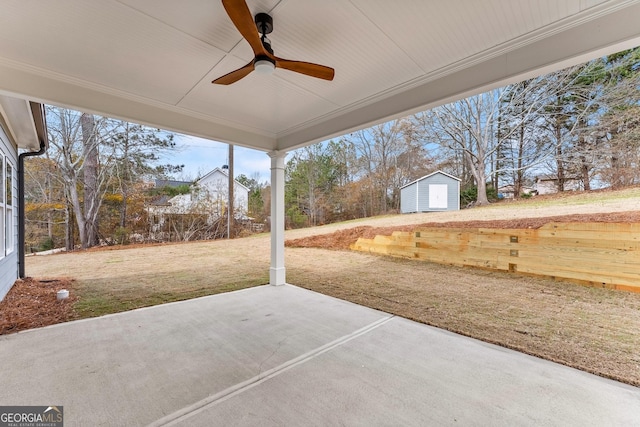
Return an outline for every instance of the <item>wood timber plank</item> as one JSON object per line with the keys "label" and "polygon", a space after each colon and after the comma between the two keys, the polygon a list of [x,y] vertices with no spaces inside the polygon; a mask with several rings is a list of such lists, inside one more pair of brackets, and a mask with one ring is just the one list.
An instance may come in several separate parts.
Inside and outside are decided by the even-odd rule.
{"label": "wood timber plank", "polygon": [[480,267],[556,278],[640,292],[640,224],[614,223],[551,223],[539,229],[444,228],[425,228],[411,232],[394,232],[392,236],[377,236],[373,239],[360,239],[352,247],[366,252],[410,258],[451,265]]}

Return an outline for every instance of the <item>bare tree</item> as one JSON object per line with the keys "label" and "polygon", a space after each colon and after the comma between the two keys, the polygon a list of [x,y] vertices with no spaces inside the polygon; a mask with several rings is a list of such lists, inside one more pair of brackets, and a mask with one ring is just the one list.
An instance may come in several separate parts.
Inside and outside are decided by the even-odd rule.
{"label": "bare tree", "polygon": [[[99,147],[102,137],[100,133],[100,127],[104,123],[103,119],[96,120],[93,116],[56,107],[47,107],[47,120],[49,124],[49,144],[52,149],[52,157],[56,160],[67,197],[70,203],[70,209],[77,224],[80,243],[84,249],[94,245],[97,239],[97,226],[98,214],[106,187],[105,183],[110,175],[109,158],[113,153],[100,153]],[[104,161],[99,161],[98,156],[102,156]]]}
{"label": "bare tree", "polygon": [[414,128],[414,124],[408,119],[399,119],[374,126],[368,129],[355,132],[344,139],[353,146],[358,158],[359,170],[356,174],[357,179],[367,186],[370,210],[369,215],[386,213],[390,207],[398,208],[399,204],[399,187],[412,179],[418,178],[417,173],[424,170],[424,164],[430,162]]}
{"label": "bare tree", "polygon": [[487,181],[490,176],[500,176],[508,172],[521,185],[526,170],[542,165],[555,154],[555,145],[540,130],[549,100],[558,94],[568,90],[576,77],[571,70],[566,70],[551,79],[544,76],[515,85],[509,86],[474,96],[415,115],[413,120],[421,126],[427,141],[435,142],[440,148],[460,156],[466,167],[473,177],[477,188],[477,204],[489,204],[487,196]]}
{"label": "bare tree", "polygon": [[488,174],[489,161],[499,145],[496,140],[491,124],[498,120],[501,91],[497,90],[465,99],[415,115],[415,121],[421,124],[428,139],[435,141],[445,149],[461,153],[464,160],[474,178],[478,191],[477,204],[488,204],[486,185]]}
{"label": "bare tree", "polygon": [[[101,194],[99,194],[99,169],[98,164],[99,148],[99,144],[94,116],[83,112],[80,117],[83,153],[84,160],[83,165],[82,174],[84,181],[84,195],[83,199],[84,211],[79,210],[79,200],[75,208],[76,219],[79,219],[78,225],[80,229],[80,239],[83,248],[94,246],[98,244],[98,213],[102,200]],[[78,199],[76,191],[75,198]]]}

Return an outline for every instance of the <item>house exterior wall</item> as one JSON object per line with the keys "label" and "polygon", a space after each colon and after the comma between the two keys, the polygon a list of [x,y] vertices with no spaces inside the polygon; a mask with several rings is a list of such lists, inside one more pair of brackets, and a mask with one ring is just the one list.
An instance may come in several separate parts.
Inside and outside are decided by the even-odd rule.
{"label": "house exterior wall", "polygon": [[[401,189],[401,213],[459,210],[460,185],[458,180],[448,175],[441,172],[437,172],[419,179]],[[447,189],[446,198],[446,207],[433,206],[434,198],[430,193],[430,189],[437,191],[445,184]]]}
{"label": "house exterior wall", "polygon": [[[225,212],[228,201],[228,175],[218,168],[216,168],[196,182],[190,193],[177,195],[167,200],[166,204],[149,206],[148,211],[151,223],[151,231],[155,233],[160,231],[165,225],[165,215],[207,214],[209,224],[220,218]],[[248,200],[249,190],[243,185],[234,180],[234,210],[236,219],[245,219],[248,211]]]}
{"label": "house exterior wall", "polygon": [[[205,194],[204,196],[213,201],[218,200],[224,201],[226,206],[226,201],[228,198],[228,175],[226,175],[217,169],[198,180],[197,184]],[[248,210],[248,191],[245,187],[234,181],[234,209],[244,214],[246,214]]]}
{"label": "house exterior wall", "polygon": [[544,181],[538,181],[536,184],[536,189],[539,195],[552,194],[557,193],[558,191],[557,187],[556,182],[550,180],[546,180]]}
{"label": "house exterior wall", "polygon": [[[536,183],[536,191],[541,195],[558,193],[558,179],[539,179]],[[583,189],[581,181],[576,179],[566,179],[564,185],[564,191],[578,191]]]}
{"label": "house exterior wall", "polygon": [[0,126],[0,162],[1,166],[0,181],[0,292],[0,300],[2,300],[18,278],[18,259],[17,242],[18,238],[17,227],[18,220],[17,213],[17,149],[10,141],[4,129]]}
{"label": "house exterior wall", "polygon": [[[506,185],[498,188],[498,198],[511,199],[515,198],[515,190],[513,185]],[[530,194],[534,192],[534,189],[529,187],[522,187],[520,190],[520,194]]]}

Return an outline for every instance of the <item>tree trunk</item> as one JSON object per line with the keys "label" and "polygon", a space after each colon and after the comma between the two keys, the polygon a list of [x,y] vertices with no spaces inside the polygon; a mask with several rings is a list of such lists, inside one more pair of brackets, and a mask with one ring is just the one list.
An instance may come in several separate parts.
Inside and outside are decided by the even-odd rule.
{"label": "tree trunk", "polygon": [[482,175],[482,178],[479,178],[477,184],[477,204],[480,205],[488,205],[489,203],[488,199],[487,194],[486,180],[484,176],[484,172],[482,172],[478,175]]}
{"label": "tree trunk", "polygon": [[516,178],[514,184],[514,197],[519,198],[522,192],[524,176],[523,165],[524,148],[525,140],[525,129],[524,124],[520,124],[520,130],[518,136],[518,155],[516,169]]}
{"label": "tree trunk", "polygon": [[[97,203],[98,191],[97,185],[98,179],[98,148],[95,139],[94,128],[95,124],[93,115],[89,114],[83,113],[80,118],[82,134],[84,157],[84,164],[83,168],[84,180],[84,238],[81,242],[83,248],[87,248],[98,244],[97,216],[95,211]],[[82,224],[78,223],[79,228]]]}
{"label": "tree trunk", "polygon": [[486,174],[484,168],[474,163],[474,158],[471,153],[465,151],[465,157],[469,166],[474,177],[475,182],[477,190],[476,205],[485,205],[489,204],[487,195]]}
{"label": "tree trunk", "polygon": [[127,210],[128,189],[128,185],[127,184],[123,184],[122,189],[122,202],[120,212],[120,219],[119,223],[121,228],[126,228]]}
{"label": "tree trunk", "polygon": [[124,134],[122,141],[122,176],[120,180],[120,183],[122,195],[122,201],[120,209],[120,219],[119,223],[120,227],[124,229],[126,226],[127,212],[128,206],[129,184],[132,178],[132,174],[129,156],[129,123],[126,123]]}
{"label": "tree trunk", "polygon": [[74,249],[73,226],[72,227],[73,222],[72,213],[73,212],[68,199],[67,198],[65,208],[65,246],[66,250],[70,251]]}
{"label": "tree trunk", "polygon": [[584,186],[584,190],[587,191],[591,190],[590,185],[589,168],[586,162],[586,159],[581,159],[583,160],[581,168],[581,172],[583,184]]}
{"label": "tree trunk", "polygon": [[556,145],[557,143],[556,156],[557,173],[558,191],[562,193],[565,189],[565,184],[566,180],[564,164],[562,143],[561,128],[561,124],[556,119],[555,127]]}

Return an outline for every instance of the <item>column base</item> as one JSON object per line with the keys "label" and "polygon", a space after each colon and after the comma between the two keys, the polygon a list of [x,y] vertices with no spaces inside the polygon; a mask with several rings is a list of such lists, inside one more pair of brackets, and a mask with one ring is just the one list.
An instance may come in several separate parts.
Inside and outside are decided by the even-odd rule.
{"label": "column base", "polygon": [[285,269],[284,267],[278,268],[272,268],[274,267],[270,268],[270,285],[274,286],[278,286],[286,284],[285,282],[286,278]]}

